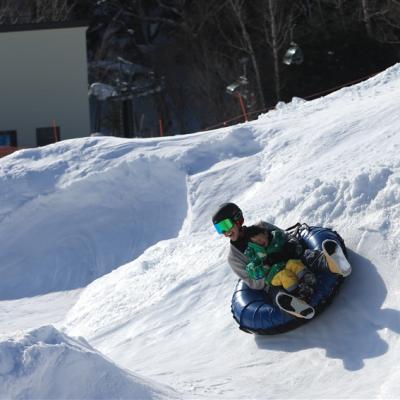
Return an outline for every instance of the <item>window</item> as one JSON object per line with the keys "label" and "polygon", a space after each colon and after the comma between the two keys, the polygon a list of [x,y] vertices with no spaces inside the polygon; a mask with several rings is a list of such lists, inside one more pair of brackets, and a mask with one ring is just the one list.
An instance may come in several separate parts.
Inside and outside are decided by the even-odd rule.
{"label": "window", "polygon": [[44,146],[49,144],[54,143],[60,140],[60,127],[56,126],[52,127],[48,127],[38,128],[36,130],[37,145],[40,146]]}
{"label": "window", "polygon": [[16,147],[17,145],[17,132],[12,130],[7,130],[9,131],[0,131],[0,147],[6,146],[7,147]]}

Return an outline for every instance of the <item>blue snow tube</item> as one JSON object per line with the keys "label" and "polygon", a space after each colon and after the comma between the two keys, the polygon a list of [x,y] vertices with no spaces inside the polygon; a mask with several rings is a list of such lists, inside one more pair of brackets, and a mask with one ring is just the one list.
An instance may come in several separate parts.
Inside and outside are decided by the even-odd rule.
{"label": "blue snow tube", "polygon": [[[240,279],[233,293],[231,309],[234,318],[242,330],[249,333],[254,333],[264,335],[271,335],[286,332],[295,328],[310,320],[296,318],[284,312],[277,307],[265,291],[251,289]],[[311,299],[310,303],[315,309],[315,315],[317,315],[328,305],[336,294],[343,280],[341,276],[333,274],[328,271],[316,273],[317,282],[314,293]],[[342,248],[345,255],[347,256],[345,245],[343,240],[338,233],[329,228],[319,227],[314,226],[310,227],[305,224],[297,224],[293,233],[301,242],[304,248],[315,250],[321,250],[322,242],[327,239],[336,240]]]}

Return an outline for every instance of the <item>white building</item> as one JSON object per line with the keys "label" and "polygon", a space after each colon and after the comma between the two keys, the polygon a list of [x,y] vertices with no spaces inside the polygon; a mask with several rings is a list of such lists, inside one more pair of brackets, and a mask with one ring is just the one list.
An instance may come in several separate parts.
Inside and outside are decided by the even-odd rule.
{"label": "white building", "polygon": [[0,146],[32,147],[49,144],[57,140],[89,136],[90,132],[90,124],[88,90],[88,76],[86,38],[87,24],[77,23],[49,23],[43,24],[0,26]]}

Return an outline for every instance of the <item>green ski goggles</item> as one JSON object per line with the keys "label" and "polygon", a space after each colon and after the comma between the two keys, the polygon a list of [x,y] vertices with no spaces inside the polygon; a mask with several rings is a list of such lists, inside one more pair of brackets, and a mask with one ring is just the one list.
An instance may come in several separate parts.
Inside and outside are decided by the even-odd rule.
{"label": "green ski goggles", "polygon": [[215,224],[214,225],[216,229],[219,234],[223,234],[230,231],[235,225],[233,221],[233,220],[229,219],[225,219]]}

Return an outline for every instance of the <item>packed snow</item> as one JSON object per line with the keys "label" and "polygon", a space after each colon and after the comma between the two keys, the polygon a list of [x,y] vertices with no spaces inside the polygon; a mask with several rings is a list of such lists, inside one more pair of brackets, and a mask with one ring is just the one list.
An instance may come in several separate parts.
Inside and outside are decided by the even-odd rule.
{"label": "packed snow", "polygon": [[[296,98],[289,104],[279,103],[275,109],[248,123],[190,135],[145,139],[98,137],[70,140],[41,148],[19,151],[0,160],[0,239],[2,246],[0,293],[0,398],[37,399],[90,399],[105,398],[138,399],[186,398],[321,399],[400,398],[400,371],[397,366],[400,347],[399,253],[400,239],[400,139],[399,135],[400,65],[395,65],[370,80],[309,102]],[[218,236],[211,224],[211,215],[219,204],[231,200],[242,208],[247,225],[262,219],[286,228],[298,222],[335,228],[345,240],[353,270],[331,305],[320,317],[290,332],[273,336],[250,335],[240,331],[230,312],[231,297],[237,278],[227,265],[228,239]]]}
{"label": "packed snow", "polygon": [[134,392],[137,398],[161,398],[169,394],[173,398],[177,398],[175,392],[166,393],[165,389],[154,382],[150,383],[125,371],[106,359],[81,338],[73,339],[59,332],[52,326],[43,326],[24,334],[20,333],[4,340],[0,344],[1,359],[0,366],[0,398],[5,399],[11,398],[16,399],[24,398],[31,399],[68,399],[91,398],[95,399],[130,398]]}

